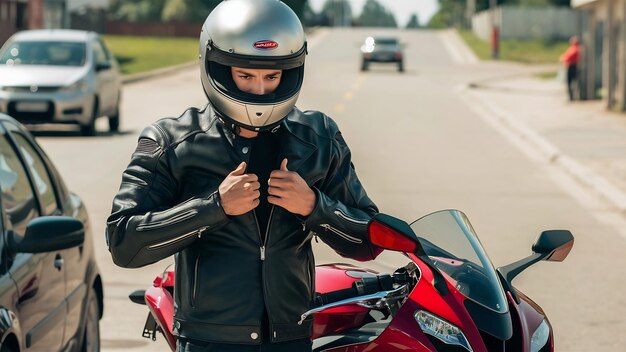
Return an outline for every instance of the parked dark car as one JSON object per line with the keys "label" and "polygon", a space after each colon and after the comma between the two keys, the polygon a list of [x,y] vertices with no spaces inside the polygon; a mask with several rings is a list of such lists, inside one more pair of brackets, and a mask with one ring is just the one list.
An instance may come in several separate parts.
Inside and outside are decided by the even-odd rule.
{"label": "parked dark car", "polygon": [[362,57],[362,61],[361,70],[364,71],[368,70],[370,63],[374,62],[379,63],[397,64],[398,71],[403,72],[404,70],[403,60],[404,58],[402,45],[397,38],[391,37],[367,37],[361,47]]}
{"label": "parked dark car", "polygon": [[27,130],[14,119],[4,114],[0,114],[0,234],[2,238],[0,242],[0,352],[35,351],[80,351],[91,352],[100,350],[99,322],[103,312],[103,291],[101,277],[95,260],[91,228],[85,206],[79,197],[69,191],[52,163]]}

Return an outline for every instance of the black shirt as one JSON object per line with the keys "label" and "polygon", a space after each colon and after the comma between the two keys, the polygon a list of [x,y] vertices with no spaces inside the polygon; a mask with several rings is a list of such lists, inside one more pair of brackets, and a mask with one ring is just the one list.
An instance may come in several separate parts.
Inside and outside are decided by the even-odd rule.
{"label": "black shirt", "polygon": [[280,148],[279,141],[279,136],[280,130],[274,133],[267,131],[265,132],[260,132],[256,137],[252,139],[251,152],[249,162],[246,173],[256,174],[259,180],[260,186],[260,203],[255,210],[256,215],[259,225],[261,234],[261,238],[264,243],[272,206],[267,200],[268,194],[268,182],[271,172],[280,168],[279,152]]}

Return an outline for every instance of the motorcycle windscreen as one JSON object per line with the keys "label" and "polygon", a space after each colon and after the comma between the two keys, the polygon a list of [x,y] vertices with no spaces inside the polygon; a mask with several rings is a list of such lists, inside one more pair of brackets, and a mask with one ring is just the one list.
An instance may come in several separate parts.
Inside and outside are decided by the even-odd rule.
{"label": "motorcycle windscreen", "polygon": [[508,305],[505,294],[492,264],[486,254],[466,216],[462,212],[455,210],[446,210],[430,214],[417,220],[410,225],[418,237],[426,254],[436,268],[466,297],[476,303],[496,313],[508,313]]}
{"label": "motorcycle windscreen", "polygon": [[478,239],[468,219],[462,212],[455,210],[446,210],[430,214],[412,223],[411,227],[418,237],[425,253],[432,263],[453,286],[468,299],[465,303],[465,307],[479,329],[501,340],[507,340],[512,336],[513,330],[511,318],[506,297],[495,270]]}

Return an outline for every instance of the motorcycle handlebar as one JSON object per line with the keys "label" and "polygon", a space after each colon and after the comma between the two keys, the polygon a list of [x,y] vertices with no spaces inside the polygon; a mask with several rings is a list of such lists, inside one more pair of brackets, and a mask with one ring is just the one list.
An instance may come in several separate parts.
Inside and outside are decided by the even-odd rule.
{"label": "motorcycle handlebar", "polygon": [[372,294],[382,291],[392,290],[394,284],[403,284],[407,282],[403,278],[396,275],[383,274],[375,276],[369,277],[364,277],[354,282],[350,288],[320,294],[316,294],[315,301],[316,306],[320,306],[339,301],[355,297]]}

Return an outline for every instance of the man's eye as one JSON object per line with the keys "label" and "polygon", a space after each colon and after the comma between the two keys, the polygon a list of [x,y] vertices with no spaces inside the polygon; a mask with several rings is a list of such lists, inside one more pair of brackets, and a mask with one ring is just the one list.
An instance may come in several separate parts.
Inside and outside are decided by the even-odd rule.
{"label": "man's eye", "polygon": [[244,75],[240,75],[239,78],[244,80],[248,80],[251,79],[251,76]]}
{"label": "man's eye", "polygon": [[271,76],[266,78],[268,79],[266,80],[273,81],[279,78],[280,77],[275,76]]}

